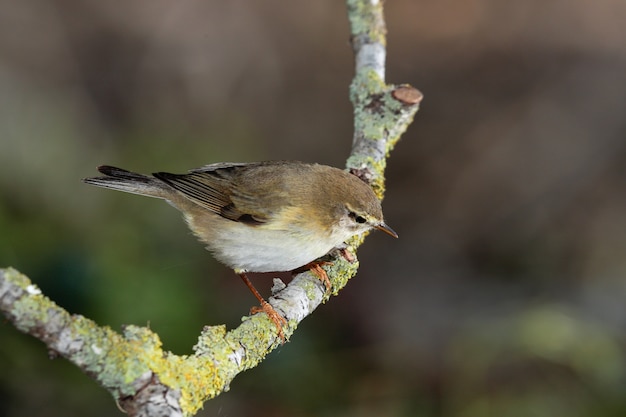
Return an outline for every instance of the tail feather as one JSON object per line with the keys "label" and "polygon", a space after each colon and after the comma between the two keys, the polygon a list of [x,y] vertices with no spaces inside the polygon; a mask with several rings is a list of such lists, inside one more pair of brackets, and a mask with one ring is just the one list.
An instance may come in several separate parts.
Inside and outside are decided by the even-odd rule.
{"label": "tail feather", "polygon": [[159,198],[166,198],[172,191],[168,185],[154,177],[136,173],[111,166],[104,165],[98,167],[98,171],[106,176],[88,178],[82,179],[85,183],[101,187],[147,196]]}

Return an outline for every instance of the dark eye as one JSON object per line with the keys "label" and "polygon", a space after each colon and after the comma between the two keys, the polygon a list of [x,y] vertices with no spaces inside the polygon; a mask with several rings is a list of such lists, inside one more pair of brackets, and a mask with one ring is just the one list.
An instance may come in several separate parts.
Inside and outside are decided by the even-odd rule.
{"label": "dark eye", "polygon": [[367,220],[363,217],[353,212],[350,212],[350,217],[354,219],[355,222],[361,224],[366,223]]}

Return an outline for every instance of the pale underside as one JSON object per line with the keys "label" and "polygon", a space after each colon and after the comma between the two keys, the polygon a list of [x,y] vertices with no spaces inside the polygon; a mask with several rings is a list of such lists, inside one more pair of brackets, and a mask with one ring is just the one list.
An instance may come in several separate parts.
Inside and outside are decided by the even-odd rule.
{"label": "pale underside", "polygon": [[[271,228],[266,225],[251,225],[224,219],[218,215],[205,215],[198,217],[185,216],[192,230],[202,230],[204,233],[196,233],[200,240],[207,244],[207,249],[212,252],[216,259],[238,272],[268,272],[291,271],[303,266],[325,255],[333,249],[339,246],[350,237],[344,232],[334,231],[327,237],[320,236],[319,231],[309,231],[301,229],[297,231],[292,229],[288,231],[279,224],[274,224]],[[229,227],[216,227],[215,223],[227,222]]]}

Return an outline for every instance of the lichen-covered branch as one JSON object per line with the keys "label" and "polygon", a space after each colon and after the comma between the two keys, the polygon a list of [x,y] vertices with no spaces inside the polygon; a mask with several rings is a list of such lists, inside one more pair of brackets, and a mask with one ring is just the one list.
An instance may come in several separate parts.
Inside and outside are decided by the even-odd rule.
{"label": "lichen-covered branch", "polygon": [[[146,327],[126,326],[120,334],[79,315],[71,315],[48,298],[26,277],[13,269],[0,269],[0,310],[18,329],[43,341],[53,354],[64,357],[97,381],[112,394],[120,406],[131,416],[192,416],[202,407],[203,402],[225,391],[236,375],[255,366],[281,342],[276,333],[276,327],[264,313],[245,317],[239,327],[228,332],[224,326],[207,326],[201,333],[191,355],[176,355],[163,350],[158,335]],[[347,162],[348,169],[372,185],[381,199],[384,191],[384,170],[388,154],[413,119],[423,95],[409,85],[387,85],[384,80],[386,33],[382,2],[375,0],[347,0],[352,42],[356,65],[355,76],[350,89],[350,96],[354,106],[354,132],[352,152]],[[332,285],[330,295],[318,277],[309,272],[299,274],[286,286],[277,280],[268,302],[289,321],[283,332],[288,339],[299,323],[332,294],[337,294],[356,273],[358,266],[354,252],[362,241],[362,237],[352,239],[342,254],[334,257],[332,264],[324,266]]]}
{"label": "lichen-covered branch", "polygon": [[350,96],[354,109],[354,128],[352,152],[347,162],[348,169],[372,185],[372,186],[382,200],[384,190],[384,172],[387,157],[401,136],[411,123],[423,96],[418,90],[409,85],[385,85],[386,33],[386,28],[383,13],[383,0],[347,0],[349,21],[351,26],[351,41],[355,56],[355,74],[350,89]]}

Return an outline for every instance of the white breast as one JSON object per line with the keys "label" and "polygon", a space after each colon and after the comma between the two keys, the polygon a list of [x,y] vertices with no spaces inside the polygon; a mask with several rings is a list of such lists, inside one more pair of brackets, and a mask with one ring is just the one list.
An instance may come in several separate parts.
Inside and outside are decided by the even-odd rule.
{"label": "white breast", "polygon": [[328,239],[321,239],[305,234],[299,234],[297,238],[285,231],[269,230],[256,226],[251,234],[251,226],[235,223],[236,227],[230,227],[228,232],[218,232],[214,242],[208,242],[208,248],[219,261],[236,270],[255,272],[270,272],[289,271],[299,268],[324,255],[342,242],[328,241]]}

